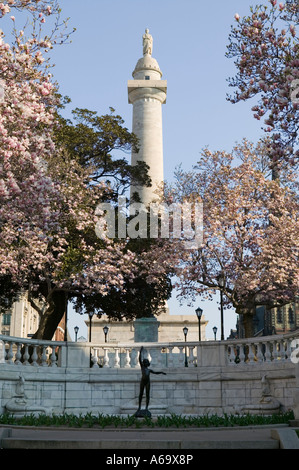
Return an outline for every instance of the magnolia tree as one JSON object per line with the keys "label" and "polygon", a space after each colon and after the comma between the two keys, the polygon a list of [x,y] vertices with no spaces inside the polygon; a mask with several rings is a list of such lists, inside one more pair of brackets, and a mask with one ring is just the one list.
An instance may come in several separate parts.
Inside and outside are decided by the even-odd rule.
{"label": "magnolia tree", "polygon": [[279,168],[286,163],[291,164],[298,163],[299,152],[298,147],[299,77],[299,46],[296,28],[298,28],[299,10],[298,1],[279,3],[275,0],[269,0],[267,5],[259,5],[251,8],[251,15],[241,18],[239,14],[235,15],[236,25],[232,27],[228,48],[227,57],[234,58],[237,71],[236,76],[228,80],[230,85],[236,89],[235,94],[228,99],[234,104],[243,100],[255,99],[255,103],[252,109],[254,118],[264,122],[263,130],[271,137],[271,143],[268,154],[269,158],[269,165],[273,171],[273,178],[278,177]]}
{"label": "magnolia tree", "polygon": [[[80,126],[76,135],[84,136],[84,140],[76,143],[76,149],[59,140],[56,125],[61,123],[57,114],[57,92],[45,67],[43,51],[47,51],[53,46],[48,36],[42,38],[41,32],[26,39],[23,31],[14,30],[14,42],[12,46],[6,43],[2,34],[0,45],[1,94],[0,113],[0,234],[0,294],[10,295],[21,290],[27,290],[29,300],[40,316],[39,328],[33,337],[41,339],[51,339],[65,311],[68,300],[74,300],[82,308],[82,300],[89,297],[102,299],[112,294],[121,299],[121,293],[133,292],[139,285],[136,278],[151,286],[162,281],[161,277],[169,263],[165,251],[156,248],[131,251],[128,239],[110,239],[106,236],[98,237],[95,228],[103,214],[95,211],[100,202],[114,199],[112,186],[97,177],[95,162],[102,159],[97,144],[103,136],[107,119],[102,122],[98,117],[96,132],[92,134],[92,145],[85,139],[87,128]],[[56,2],[32,1],[18,1],[1,2],[0,7],[3,16],[12,8],[28,10],[33,16],[33,21],[42,26],[47,15],[61,14]],[[133,312],[122,304],[121,318],[129,315],[142,316],[143,310]],[[82,149],[90,151],[91,147],[94,153],[92,164],[82,159]],[[117,170],[110,161],[110,155],[105,155],[104,161],[106,165],[109,156],[109,171],[113,170],[113,177],[117,178]],[[120,176],[123,180],[130,171],[121,160]],[[123,125],[117,116],[109,121],[109,128]],[[128,138],[127,132],[118,130],[117,143]],[[84,115],[88,122],[96,117],[87,110]],[[155,289],[151,289],[151,295],[155,295]],[[16,17],[11,17],[14,25]],[[78,147],[81,153],[77,155]]]}
{"label": "magnolia tree", "polygon": [[[204,150],[200,161],[192,172],[177,171],[177,184],[171,195],[182,201],[194,201],[199,198],[203,203],[203,242],[197,249],[183,252],[177,272],[180,281],[178,285],[182,297],[199,295],[210,300],[217,290],[222,290],[225,296],[227,306],[233,306],[238,314],[243,314],[245,334],[249,338],[253,333],[253,318],[256,306],[261,305],[272,307],[292,301],[298,292],[299,278],[299,268],[298,257],[299,243],[298,194],[294,194],[291,184],[284,186],[275,180],[269,180],[259,168],[260,162],[251,144],[245,142],[232,154]],[[236,162],[236,154],[243,156],[241,161]]]}
{"label": "magnolia tree", "polygon": [[133,269],[136,263],[135,255],[126,249],[126,240],[113,241],[106,237],[97,237],[95,227],[101,215],[95,215],[95,210],[98,204],[107,194],[109,188],[104,184],[88,186],[86,182],[90,176],[78,163],[60,152],[48,162],[48,170],[59,189],[59,201],[53,209],[57,209],[59,217],[59,229],[50,231],[51,239],[46,248],[43,262],[34,266],[30,265],[29,290],[31,303],[40,314],[40,327],[34,336],[51,339],[65,311],[66,301],[96,294],[103,297],[108,295],[111,289],[122,291],[124,284],[124,278],[134,278]]}
{"label": "magnolia tree", "polygon": [[50,155],[54,149],[51,135],[54,122],[53,118],[55,107],[54,88],[50,81],[50,77],[39,69],[42,59],[40,51],[32,53],[31,43],[21,43],[22,32],[17,46],[11,47],[5,42],[3,32],[0,41],[0,79],[1,89],[0,136],[1,140],[0,151],[0,224],[1,228],[0,251],[1,262],[0,271],[1,276],[9,275],[14,282],[22,284],[22,280],[29,262],[38,262],[48,242],[47,234],[51,229],[56,228],[58,223],[57,214],[51,210],[51,205],[58,195],[57,189],[46,173],[43,163],[44,158]]}
{"label": "magnolia tree", "polygon": [[97,292],[106,295],[110,287],[122,288],[122,275],[130,276],[132,257],[129,251],[123,253],[121,244],[113,244],[110,239],[100,240],[95,233],[96,218],[94,209],[110,189],[104,184],[87,185],[91,173],[61,152],[56,150],[52,140],[56,102],[55,90],[48,76],[40,70],[41,53],[32,53],[30,44],[21,42],[12,49],[2,38],[0,46],[0,64],[3,93],[1,105],[0,132],[1,137],[0,156],[0,224],[1,228],[0,251],[0,281],[15,291],[25,289],[29,292],[29,299],[40,315],[40,325],[35,337],[51,339],[56,328],[65,311],[66,300],[79,293]]}

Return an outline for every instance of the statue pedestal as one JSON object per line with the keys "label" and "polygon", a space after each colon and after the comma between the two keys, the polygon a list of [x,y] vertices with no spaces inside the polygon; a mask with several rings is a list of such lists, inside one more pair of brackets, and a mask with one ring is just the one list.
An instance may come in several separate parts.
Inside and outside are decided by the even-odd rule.
{"label": "statue pedestal", "polygon": [[[168,406],[156,400],[151,398],[148,411],[142,407],[137,416],[138,404],[138,398],[136,398],[131,400],[120,408],[119,413],[124,416],[133,416],[142,418],[149,417],[154,417],[161,416],[165,415],[169,413]],[[145,401],[143,398],[143,404],[145,407]]]}
{"label": "statue pedestal", "polygon": [[146,409],[142,409],[138,411],[137,411],[134,416],[138,418],[147,418],[145,417],[151,418],[151,416],[152,416],[150,411]]}
{"label": "statue pedestal", "polygon": [[154,316],[153,317],[136,319],[134,322],[134,341],[135,343],[158,342],[158,329],[160,324]]}

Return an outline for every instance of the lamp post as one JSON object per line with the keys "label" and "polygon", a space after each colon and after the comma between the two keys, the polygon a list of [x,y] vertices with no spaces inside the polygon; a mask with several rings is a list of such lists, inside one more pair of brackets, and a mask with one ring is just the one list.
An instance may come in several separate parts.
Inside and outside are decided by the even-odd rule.
{"label": "lamp post", "polygon": [[75,335],[75,342],[77,342],[77,337],[79,329],[79,327],[77,326],[74,327]]}
{"label": "lamp post", "polygon": [[92,318],[94,314],[93,312],[89,312],[88,314],[89,318],[89,342],[91,342],[91,338],[92,324]]}
{"label": "lamp post", "polygon": [[216,340],[217,328],[215,325],[213,328],[214,338],[214,340]]}
{"label": "lamp post", "polygon": [[65,316],[65,320],[64,337],[64,341],[67,342],[67,333],[68,313],[68,294],[69,293],[65,292],[65,304],[64,308],[65,310],[64,314]]}
{"label": "lamp post", "polygon": [[223,273],[221,274],[220,274],[218,278],[218,282],[220,287],[220,300],[221,318],[221,340],[224,340],[224,329],[223,310],[223,289],[225,285],[225,278]]}
{"label": "lamp post", "polygon": [[[186,326],[183,329],[183,331],[185,339],[185,343],[186,343],[187,339],[188,329]],[[185,345],[185,367],[188,367],[187,352],[187,346]]]}
{"label": "lamp post", "polygon": [[107,336],[109,329],[109,327],[105,325],[103,328],[104,333],[105,337],[105,343],[107,343]]}
{"label": "lamp post", "polygon": [[199,322],[199,341],[201,341],[201,324],[200,326],[201,319],[203,312],[203,311],[199,306],[195,311],[196,314]]}

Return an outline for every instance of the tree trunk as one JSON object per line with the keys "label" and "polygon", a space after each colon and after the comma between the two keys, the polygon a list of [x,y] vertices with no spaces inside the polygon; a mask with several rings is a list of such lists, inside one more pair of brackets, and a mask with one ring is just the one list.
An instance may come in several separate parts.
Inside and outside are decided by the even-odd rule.
{"label": "tree trunk", "polygon": [[254,336],[254,324],[253,320],[256,313],[256,307],[254,303],[248,303],[244,305],[239,305],[235,307],[238,314],[242,315],[242,322],[244,329],[244,334],[245,338],[250,338]]}
{"label": "tree trunk", "polygon": [[254,328],[253,319],[255,312],[248,312],[244,314],[243,315],[243,321],[245,338],[250,338],[254,336]]}
{"label": "tree trunk", "polygon": [[63,291],[55,291],[51,296],[51,298],[48,302],[49,306],[45,313],[42,315],[38,329],[33,336],[34,339],[52,340],[54,334],[59,324],[65,313],[66,309],[67,297],[67,293]]}

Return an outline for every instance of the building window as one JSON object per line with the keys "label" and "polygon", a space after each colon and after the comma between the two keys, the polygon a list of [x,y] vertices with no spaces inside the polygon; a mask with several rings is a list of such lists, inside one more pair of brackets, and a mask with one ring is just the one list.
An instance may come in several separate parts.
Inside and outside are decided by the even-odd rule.
{"label": "building window", "polygon": [[9,313],[5,314],[3,314],[2,319],[2,325],[5,326],[9,326],[11,323],[11,314]]}
{"label": "building window", "polygon": [[288,315],[289,323],[294,323],[294,311],[292,307],[289,307],[288,311]]}
{"label": "building window", "polygon": [[282,309],[283,308],[279,307],[277,309],[277,323],[282,323],[283,321],[282,313]]}
{"label": "building window", "polygon": [[150,80],[150,76],[145,76],[145,80]]}

